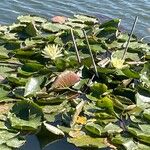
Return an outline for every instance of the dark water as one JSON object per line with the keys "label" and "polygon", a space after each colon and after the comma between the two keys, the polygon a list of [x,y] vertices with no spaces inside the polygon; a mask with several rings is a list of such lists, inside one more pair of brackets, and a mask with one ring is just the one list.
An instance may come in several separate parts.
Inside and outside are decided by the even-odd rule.
{"label": "dark water", "polygon": [[95,15],[96,14],[100,15],[102,14],[112,18],[117,17],[122,19],[122,23],[124,27],[128,30],[130,30],[135,16],[137,15],[139,16],[139,20],[135,30],[135,33],[141,37],[150,35],[150,0],[0,0],[0,24],[5,24],[14,22],[17,16],[23,14],[36,14],[50,18],[55,15],[61,15],[70,16],[76,13],[83,13]]}

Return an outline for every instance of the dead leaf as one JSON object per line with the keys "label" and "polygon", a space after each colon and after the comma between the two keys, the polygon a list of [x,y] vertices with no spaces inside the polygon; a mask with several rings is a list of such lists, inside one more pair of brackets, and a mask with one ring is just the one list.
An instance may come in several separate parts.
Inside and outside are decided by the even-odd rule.
{"label": "dead leaf", "polygon": [[56,79],[52,85],[52,89],[64,89],[72,86],[80,80],[80,78],[77,74],[72,71],[65,71],[61,73]]}
{"label": "dead leaf", "polygon": [[67,17],[63,16],[55,16],[50,20],[55,23],[63,24],[67,21]]}

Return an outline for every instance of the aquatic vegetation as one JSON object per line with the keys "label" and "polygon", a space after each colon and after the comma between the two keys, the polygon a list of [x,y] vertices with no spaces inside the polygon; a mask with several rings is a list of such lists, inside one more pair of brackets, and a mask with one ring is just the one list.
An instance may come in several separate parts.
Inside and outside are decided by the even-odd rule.
{"label": "aquatic vegetation", "polygon": [[70,18],[56,17],[52,21],[36,16],[18,16],[16,23],[8,26],[0,26],[0,149],[12,150],[20,148],[26,142],[25,137],[30,134],[36,135],[43,150],[47,144],[61,138],[67,138],[67,142],[74,144],[77,147],[89,149],[97,148],[106,149],[106,148],[123,150],[138,149],[150,149],[150,132],[150,64],[150,48],[149,44],[139,41],[135,35],[131,35],[129,44],[124,56],[124,53],[129,36],[129,33],[122,33],[119,29],[120,19],[113,19],[102,24],[95,17],[83,15],[76,15]]}
{"label": "aquatic vegetation", "polygon": [[59,57],[63,56],[62,52],[62,48],[59,48],[58,45],[50,45],[46,46],[42,52],[42,54],[45,58],[49,58],[53,60],[54,60]]}

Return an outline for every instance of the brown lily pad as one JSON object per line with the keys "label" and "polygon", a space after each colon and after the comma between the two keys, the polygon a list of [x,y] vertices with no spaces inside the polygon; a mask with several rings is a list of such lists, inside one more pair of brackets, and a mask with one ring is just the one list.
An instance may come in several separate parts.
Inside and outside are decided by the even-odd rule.
{"label": "brown lily pad", "polygon": [[80,79],[79,75],[78,75],[72,71],[65,71],[63,72],[59,75],[58,76],[54,82],[52,86],[52,88],[57,89],[62,89],[73,86],[73,85],[79,81]]}
{"label": "brown lily pad", "polygon": [[55,23],[64,24],[67,20],[68,18],[64,16],[55,16],[50,20]]}

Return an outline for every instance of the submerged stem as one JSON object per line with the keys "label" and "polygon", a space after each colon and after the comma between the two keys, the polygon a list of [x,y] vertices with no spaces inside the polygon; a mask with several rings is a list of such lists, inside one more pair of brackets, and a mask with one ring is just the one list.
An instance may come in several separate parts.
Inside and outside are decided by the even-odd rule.
{"label": "submerged stem", "polygon": [[75,39],[73,32],[73,29],[71,27],[71,34],[73,42],[75,48],[78,61],[78,63],[81,63],[81,59],[80,58],[79,53]]}
{"label": "submerged stem", "polygon": [[122,59],[125,59],[125,56],[127,52],[131,38],[133,34],[133,32],[135,28],[136,24],[138,20],[138,16],[136,16],[131,30],[127,43],[123,54]]}
{"label": "submerged stem", "polygon": [[94,59],[91,48],[90,49],[90,45],[86,34],[85,30],[83,30],[84,35],[86,39],[87,44],[90,54],[94,68],[95,72],[97,77],[99,77],[96,65]]}

